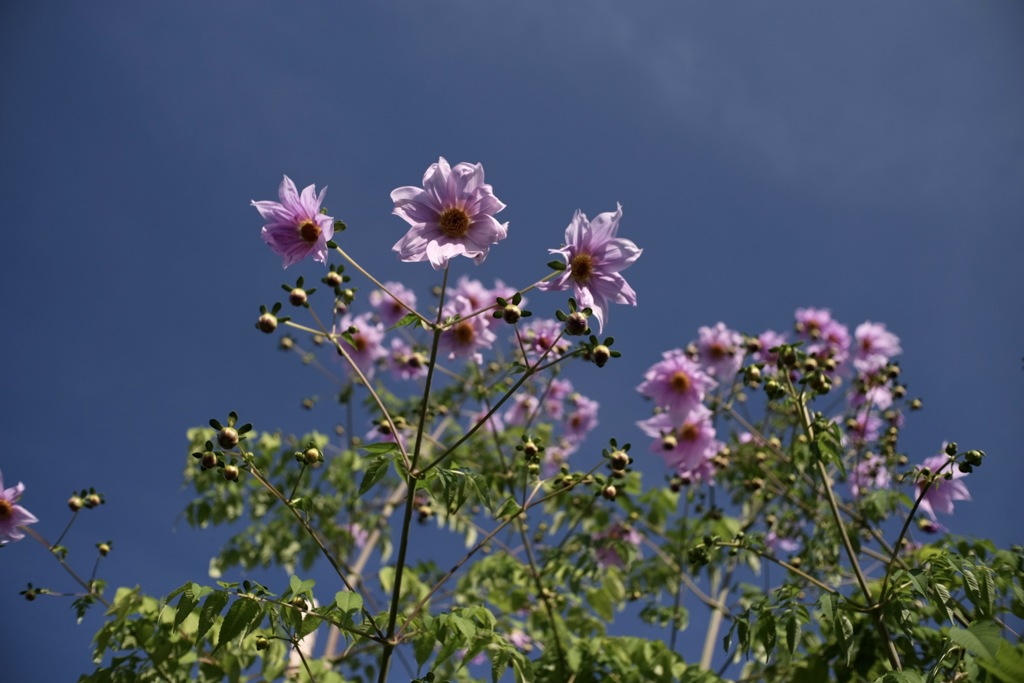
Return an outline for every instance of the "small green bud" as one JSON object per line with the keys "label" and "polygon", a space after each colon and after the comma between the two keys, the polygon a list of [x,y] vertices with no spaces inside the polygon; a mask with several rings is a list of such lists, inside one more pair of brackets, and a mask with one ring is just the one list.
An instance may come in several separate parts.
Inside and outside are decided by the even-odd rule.
{"label": "small green bud", "polygon": [[255,646],[258,651],[260,651],[268,649],[270,644],[268,639],[264,636],[258,636],[255,641]]}
{"label": "small green bud", "polygon": [[504,321],[509,324],[516,324],[522,317],[522,311],[520,307],[513,304],[507,304],[501,312],[501,316]]}
{"label": "small green bud", "polygon": [[323,460],[323,456],[319,449],[315,447],[311,447],[303,453],[303,458],[306,464],[312,465]]}
{"label": "small green bud", "polygon": [[107,556],[111,549],[110,543],[105,542],[103,543],[98,543],[97,548],[101,556]]}
{"label": "small green bud", "polygon": [[617,490],[615,486],[609,483],[602,491],[602,496],[606,499],[610,501],[614,501],[617,496]]}
{"label": "small green bud", "polygon": [[204,470],[208,470],[217,466],[219,462],[217,455],[213,452],[207,451],[201,455],[201,468]]}
{"label": "small green bud", "polygon": [[607,363],[611,356],[611,351],[607,345],[599,344],[593,348],[592,353],[593,362],[599,367],[603,367]]}
{"label": "small green bud", "polygon": [[76,512],[82,508],[85,504],[82,498],[76,495],[72,495],[67,502],[69,508],[74,512]]}
{"label": "small green bud", "polygon": [[234,465],[226,465],[223,469],[222,473],[224,478],[228,481],[234,482],[239,480],[240,471],[238,467]]}
{"label": "small green bud", "polygon": [[958,446],[956,442],[950,442],[945,446],[944,452],[951,457],[956,455],[958,450]]}
{"label": "small green bud", "polygon": [[294,306],[302,306],[306,304],[308,300],[308,295],[306,291],[299,287],[295,287],[289,293],[289,302]]}

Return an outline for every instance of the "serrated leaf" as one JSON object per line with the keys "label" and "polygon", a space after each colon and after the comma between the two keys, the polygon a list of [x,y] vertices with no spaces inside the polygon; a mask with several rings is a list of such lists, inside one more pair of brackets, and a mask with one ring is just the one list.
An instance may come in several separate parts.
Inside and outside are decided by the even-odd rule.
{"label": "serrated leaf", "polygon": [[[385,455],[377,455],[371,459],[371,461],[367,466],[364,476],[360,485],[359,493],[360,497],[368,491],[386,475],[391,460]],[[396,445],[390,444],[396,448]]]}
{"label": "serrated leaf", "polygon": [[262,616],[259,603],[251,598],[239,597],[230,607],[224,617],[219,633],[217,647],[232,640],[244,631],[248,630],[249,626],[258,616]]}
{"label": "serrated leaf", "polygon": [[998,649],[1003,640],[1001,636],[1001,628],[994,621],[984,620],[973,623],[967,630],[957,627],[950,627],[948,634],[949,639],[978,657],[985,660],[993,660]]}
{"label": "serrated leaf", "polygon": [[873,683],[925,683],[925,679],[920,673],[909,670],[904,670],[900,671],[890,671],[873,681]]}
{"label": "serrated leaf", "polygon": [[190,591],[186,591],[181,594],[175,614],[173,625],[176,628],[192,613],[199,601]]}
{"label": "serrated leaf", "polygon": [[997,649],[994,660],[979,659],[980,666],[1004,683],[1018,683],[1024,679],[1024,647],[1019,645],[1015,647],[1007,641],[1002,641]]}
{"label": "serrated leaf", "polygon": [[211,628],[216,618],[227,603],[229,598],[227,593],[222,591],[216,591],[209,594],[204,601],[202,609],[200,613],[199,623],[195,642],[196,646]]}
{"label": "serrated leaf", "polygon": [[308,614],[303,616],[301,623],[295,634],[296,638],[300,640],[314,631],[323,623],[323,618],[313,615]]}

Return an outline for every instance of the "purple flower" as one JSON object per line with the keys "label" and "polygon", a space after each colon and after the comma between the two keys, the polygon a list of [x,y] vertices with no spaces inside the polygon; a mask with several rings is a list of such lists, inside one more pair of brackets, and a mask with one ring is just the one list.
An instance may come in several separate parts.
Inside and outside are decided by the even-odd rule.
{"label": "purple flower", "polygon": [[539,403],[538,398],[529,394],[521,393],[514,396],[512,406],[506,410],[503,417],[505,422],[510,425],[517,426],[524,426],[530,418],[536,414]]}
{"label": "purple flower", "polygon": [[369,532],[356,522],[354,522],[347,525],[347,530],[352,538],[357,548],[363,548],[367,543],[369,536]]}
{"label": "purple flower", "polygon": [[883,458],[877,455],[872,454],[858,462],[851,471],[849,480],[853,496],[858,497],[868,489],[883,489],[889,487],[891,479],[889,471]]}
{"label": "purple flower", "polygon": [[795,314],[797,335],[809,342],[806,348],[808,353],[823,359],[832,358],[838,365],[842,365],[847,359],[849,355],[850,338],[848,328],[832,319],[830,309],[821,309],[807,308],[797,310]]}
{"label": "purple flower", "polygon": [[765,371],[769,373],[774,373],[777,368],[778,354],[770,350],[786,343],[786,336],[771,330],[766,330],[756,337],[761,348],[753,354],[754,361],[765,363]]}
{"label": "purple flower", "polygon": [[393,338],[391,342],[391,348],[388,358],[388,365],[394,377],[405,381],[427,376],[427,357],[421,352],[416,351],[410,345],[400,338]]}
{"label": "purple flower", "polygon": [[521,333],[522,341],[527,353],[533,358],[529,360],[534,361],[550,351],[548,358],[558,357],[569,349],[570,345],[561,334],[564,328],[563,324],[555,320],[541,318],[522,325]]}
{"label": "purple flower", "polygon": [[482,165],[461,163],[452,168],[442,156],[438,162],[428,168],[423,179],[423,188],[408,186],[396,188],[390,195],[395,205],[393,212],[413,227],[392,247],[404,262],[417,262],[429,260],[434,269],[443,269],[451,258],[462,255],[472,258],[476,264],[482,263],[486,257],[490,246],[506,238],[508,223],[500,223],[493,217],[506,206],[495,197],[491,186],[484,183],[484,171]]}
{"label": "purple flower", "polygon": [[665,412],[659,413],[648,419],[637,423],[643,432],[656,440],[651,445],[650,450],[660,455],[665,461],[667,466],[673,469],[678,475],[691,475],[702,472],[706,465],[724,445],[715,439],[716,433],[712,420],[712,413],[704,405],[697,405],[691,411],[681,418]]}
{"label": "purple flower", "polygon": [[385,282],[385,286],[396,298],[380,290],[375,290],[369,294],[369,302],[376,310],[385,326],[391,327],[405,316],[408,311],[395,298],[405,303],[410,308],[414,309],[417,301],[415,294],[399,282]]}
{"label": "purple flower", "polygon": [[597,533],[592,536],[597,562],[600,567],[605,568],[612,566],[623,568],[629,556],[627,546],[639,547],[642,538],[635,528],[625,526],[620,523],[616,523],[603,532]]}
{"label": "purple flower", "polygon": [[364,313],[355,317],[344,315],[335,327],[334,336],[339,336],[353,326],[357,330],[351,334],[352,344],[342,339],[338,339],[340,343],[368,380],[374,376],[376,360],[389,355],[382,345],[385,333],[382,324],[373,322],[369,313]]}
{"label": "purple flower", "polygon": [[564,256],[567,268],[556,277],[540,286],[544,291],[564,290],[572,286],[580,308],[591,308],[601,331],[608,316],[608,303],[620,303],[636,305],[637,300],[635,292],[619,273],[636,261],[643,251],[632,241],[616,237],[619,221],[622,215],[621,205],[617,205],[617,211],[601,213],[591,223],[581,211],[577,210],[565,233],[565,246],[560,249],[550,249],[550,253]]}
{"label": "purple flower", "polygon": [[288,176],[284,176],[279,189],[280,202],[268,201],[252,201],[251,205],[255,207],[267,223],[262,229],[261,236],[274,252],[283,257],[283,267],[286,268],[313,253],[314,260],[327,264],[327,242],[333,238],[334,228],[334,219],[319,212],[326,188],[322,189],[318,196],[315,192],[315,185],[308,185],[299,196],[295,184]]}
{"label": "purple flower", "polygon": [[701,363],[709,375],[728,381],[732,380],[742,365],[744,355],[743,338],[739,333],[726,327],[723,322],[719,322],[713,327],[704,326],[699,328],[699,339],[697,343],[698,352]]}
{"label": "purple flower", "polygon": [[572,442],[579,444],[586,436],[598,423],[597,416],[600,403],[575,392],[568,400],[571,408],[565,419],[566,436]]}
{"label": "purple flower", "polygon": [[470,358],[477,364],[482,364],[483,358],[480,349],[490,349],[497,337],[494,332],[489,329],[489,317],[481,314],[469,317],[474,311],[470,301],[461,296],[445,305],[444,316],[465,316],[443,332],[440,339],[440,347],[448,353],[448,358],[453,359],[457,357]]}
{"label": "purple flower", "polygon": [[38,522],[37,518],[23,507],[16,504],[21,497],[25,489],[24,483],[19,482],[16,486],[4,489],[2,474],[0,472],[0,545],[4,545],[9,541],[16,541],[24,538],[24,532],[19,527]]}
{"label": "purple flower", "polygon": [[[952,514],[954,501],[970,501],[971,497],[964,483],[960,480],[967,474],[960,471],[951,458],[943,453],[925,459],[921,466],[938,475],[927,489],[919,506],[933,521],[937,521],[936,513]],[[924,490],[926,485],[925,481],[919,481],[917,485],[919,493]],[[944,478],[947,474],[953,475],[949,481]]]}
{"label": "purple flower", "polygon": [[657,407],[666,408],[678,417],[687,414],[703,401],[705,392],[716,385],[716,381],[703,372],[698,364],[686,357],[682,350],[674,349],[663,353],[663,360],[651,366],[645,374],[645,380],[636,388],[640,393],[654,400]]}
{"label": "purple flower", "polygon": [[778,549],[784,552],[791,553],[799,549],[800,545],[796,540],[786,537],[779,537],[774,529],[769,531],[764,540],[765,546],[769,553],[774,555]]}
{"label": "purple flower", "polygon": [[854,365],[861,374],[874,374],[887,364],[889,360],[902,352],[898,336],[888,331],[884,324],[867,321],[858,326],[855,330],[856,350]]}
{"label": "purple flower", "polygon": [[530,636],[520,629],[514,628],[509,634],[507,638],[508,642],[524,652],[530,652],[533,648],[533,642]]}

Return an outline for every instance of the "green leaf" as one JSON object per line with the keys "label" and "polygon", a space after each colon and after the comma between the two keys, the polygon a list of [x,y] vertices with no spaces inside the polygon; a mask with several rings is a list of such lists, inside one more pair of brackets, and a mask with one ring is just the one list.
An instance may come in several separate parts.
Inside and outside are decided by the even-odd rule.
{"label": "green leaf", "polygon": [[611,597],[607,591],[600,587],[596,588],[592,588],[587,591],[587,600],[590,605],[596,614],[606,621],[610,622],[614,616],[614,606]]}
{"label": "green leaf", "polygon": [[398,328],[406,327],[416,323],[419,319],[418,315],[414,313],[408,313],[388,329],[388,331]]}
{"label": "green leaf", "polygon": [[800,629],[800,624],[795,614],[791,614],[786,622],[786,642],[788,651],[791,655],[794,653],[798,638]]}
{"label": "green leaf", "polygon": [[[386,475],[390,462],[390,458],[385,455],[376,455],[371,461],[367,467],[359,491],[360,497],[368,491]],[[387,444],[396,448],[396,444]],[[382,444],[373,444],[376,445],[384,445]]]}
{"label": "green leaf", "polygon": [[178,603],[173,624],[175,629],[190,615],[200,600],[189,590],[182,593]]}
{"label": "green leaf", "polygon": [[260,605],[257,601],[246,597],[239,597],[231,606],[225,615],[218,635],[218,647],[222,644],[229,642],[248,629],[250,625],[258,616],[262,617]]}
{"label": "green leaf", "polygon": [[216,591],[209,594],[204,602],[200,615],[199,623],[195,642],[196,646],[211,628],[215,620],[228,601],[228,593],[223,591]]}
{"label": "green leaf", "polygon": [[923,675],[917,672],[909,670],[901,671],[890,671],[873,681],[873,683],[925,683],[925,679]]}
{"label": "green leaf", "polygon": [[985,620],[975,622],[967,629],[956,627],[950,627],[948,634],[949,639],[983,660],[991,660],[995,658],[996,652],[1003,641],[1001,634],[1001,628],[994,621]]}
{"label": "green leaf", "polygon": [[1024,646],[1019,645],[1015,647],[1007,641],[1002,641],[997,649],[994,660],[979,659],[980,666],[997,678],[1005,683],[1017,683],[1024,680]]}

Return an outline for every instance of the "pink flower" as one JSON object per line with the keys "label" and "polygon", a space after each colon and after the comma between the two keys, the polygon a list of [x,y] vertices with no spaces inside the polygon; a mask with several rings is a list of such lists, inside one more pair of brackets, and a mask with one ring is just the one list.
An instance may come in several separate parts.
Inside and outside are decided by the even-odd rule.
{"label": "pink flower", "polygon": [[709,375],[713,376],[725,381],[732,381],[742,364],[744,355],[743,338],[739,333],[726,327],[723,322],[719,322],[713,327],[699,327],[699,339],[697,346],[700,362]]}
{"label": "pink flower", "polygon": [[809,342],[806,348],[808,353],[820,358],[832,358],[838,365],[842,365],[847,359],[849,355],[850,338],[848,328],[832,319],[830,309],[821,309],[807,308],[797,310],[795,314],[798,335]]}
{"label": "pink flower", "polygon": [[512,406],[506,410],[503,417],[505,422],[510,425],[517,426],[524,426],[530,418],[535,416],[539,405],[539,401],[536,397],[529,394],[521,393],[515,395]]}
{"label": "pink flower", "polygon": [[383,325],[372,321],[369,313],[364,313],[354,317],[347,315],[343,316],[335,327],[334,334],[338,336],[355,326],[356,331],[351,334],[352,344],[342,338],[338,340],[345,350],[368,379],[372,378],[375,372],[376,361],[389,354],[383,346],[383,341],[385,333]]}
{"label": "pink flower", "polygon": [[[936,513],[952,514],[954,501],[970,501],[971,497],[964,483],[960,480],[967,474],[960,471],[951,458],[943,453],[925,459],[921,466],[938,475],[928,488],[919,506],[933,521],[937,521]],[[920,481],[917,485],[919,493],[925,489],[925,481]],[[944,478],[947,474],[953,475],[949,481]]]}
{"label": "pink flower", "polygon": [[561,335],[564,325],[552,319],[534,319],[523,325],[520,332],[526,352],[531,356],[530,360],[535,361],[548,352],[547,359],[550,360],[556,358],[569,349],[570,343]]}
{"label": "pink flower", "polygon": [[19,482],[16,486],[5,489],[3,483],[2,473],[0,473],[0,545],[4,545],[9,541],[16,541],[24,538],[24,533],[19,527],[38,522],[37,518],[23,507],[16,504],[21,497],[25,489],[24,483]]}
{"label": "pink flower", "polygon": [[399,282],[387,282],[383,285],[395,296],[393,297],[381,290],[373,290],[369,296],[369,302],[375,309],[386,327],[391,327],[405,316],[408,312],[407,308],[402,306],[394,297],[406,304],[410,308],[415,308],[417,299],[414,293]]}
{"label": "pink flower", "polygon": [[447,266],[449,259],[461,255],[472,258],[476,264],[482,263],[487,256],[490,246],[506,238],[508,223],[500,223],[493,217],[506,206],[495,197],[491,186],[484,183],[484,171],[481,164],[460,163],[453,167],[442,157],[428,168],[423,179],[423,188],[408,186],[397,188],[390,194],[395,206],[393,214],[399,216],[413,227],[392,248],[404,262],[418,262],[429,260],[434,269],[441,269]]}
{"label": "pink flower", "polygon": [[569,397],[570,410],[566,416],[564,424],[566,435],[570,442],[579,444],[586,436],[598,423],[597,415],[600,403],[580,394],[576,393]]}
{"label": "pink flower", "polygon": [[307,186],[299,196],[294,182],[285,175],[279,187],[280,202],[268,201],[252,201],[251,205],[255,207],[267,223],[262,229],[261,236],[274,252],[283,257],[283,267],[286,268],[313,253],[314,260],[326,264],[327,258],[327,242],[332,239],[334,231],[334,219],[319,212],[326,188],[316,195],[314,185]]}
{"label": "pink flower", "polygon": [[650,450],[660,455],[665,461],[667,466],[673,469],[678,475],[691,475],[691,478],[700,478],[708,463],[724,445],[715,438],[716,434],[712,420],[712,412],[702,405],[697,405],[691,411],[681,418],[665,412],[659,413],[648,419],[637,423],[643,432],[656,440],[651,445]]}
{"label": "pink flower", "polygon": [[426,355],[413,349],[410,345],[400,338],[393,338],[391,342],[391,349],[388,355],[388,365],[394,377],[403,380],[409,380],[427,376],[427,359]]}
{"label": "pink flower", "polygon": [[643,251],[632,241],[616,237],[622,213],[621,205],[617,205],[617,211],[601,213],[591,223],[581,211],[577,210],[565,233],[565,246],[559,249],[550,249],[550,253],[564,256],[567,268],[553,279],[539,286],[547,291],[564,290],[572,287],[580,308],[591,308],[601,331],[608,316],[609,303],[637,304],[636,293],[619,273],[637,260]]}
{"label": "pink flower", "polygon": [[445,316],[461,315],[466,317],[457,321],[448,329],[443,332],[440,339],[440,346],[443,350],[448,351],[448,358],[453,359],[459,357],[472,359],[476,364],[482,364],[483,358],[480,349],[490,349],[497,337],[494,332],[489,329],[489,317],[482,314],[469,317],[474,311],[470,301],[464,298],[459,297],[445,305]]}
{"label": "pink flower", "polygon": [[693,361],[686,357],[682,350],[674,349],[663,353],[663,360],[651,366],[645,374],[645,380],[637,387],[637,391],[652,399],[658,407],[667,409],[677,416],[684,416],[703,401],[705,392],[716,385],[716,381],[710,377]]}
{"label": "pink flower", "polygon": [[785,537],[779,537],[775,531],[771,529],[766,536],[764,541],[766,549],[773,555],[779,550],[789,553],[796,551],[801,545],[793,539]]}
{"label": "pink flower", "polygon": [[857,327],[854,334],[856,342],[856,353],[854,364],[858,371],[864,374],[874,374],[886,365],[894,357],[902,352],[898,336],[888,331],[884,324],[867,321]]}
{"label": "pink flower", "polygon": [[873,454],[857,463],[851,472],[849,480],[853,496],[858,497],[870,489],[883,489],[889,487],[891,479],[889,471],[883,458]]}
{"label": "pink flower", "polygon": [[773,373],[777,370],[778,352],[773,353],[771,349],[786,344],[786,336],[771,330],[766,330],[760,334],[757,338],[761,348],[753,354],[754,361],[765,363],[765,371],[768,373]]}

